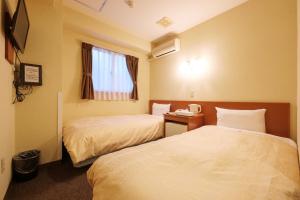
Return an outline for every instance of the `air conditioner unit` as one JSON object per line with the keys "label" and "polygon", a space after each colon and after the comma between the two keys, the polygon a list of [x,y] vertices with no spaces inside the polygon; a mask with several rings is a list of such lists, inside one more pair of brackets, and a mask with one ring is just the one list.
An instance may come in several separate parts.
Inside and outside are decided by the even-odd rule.
{"label": "air conditioner unit", "polygon": [[158,58],[169,55],[169,54],[177,52],[180,50],[180,41],[177,37],[176,39],[171,40],[163,43],[154,48],[153,47],[152,54],[154,58]]}

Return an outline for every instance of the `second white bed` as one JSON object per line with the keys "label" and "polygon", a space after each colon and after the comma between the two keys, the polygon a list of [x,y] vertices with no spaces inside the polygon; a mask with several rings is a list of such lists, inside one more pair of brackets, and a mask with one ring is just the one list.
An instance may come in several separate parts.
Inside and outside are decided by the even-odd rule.
{"label": "second white bed", "polygon": [[141,115],[133,115],[111,116],[92,117],[75,120],[65,124],[63,131],[63,138],[64,144],[70,156],[75,167],[82,166],[87,159],[95,158],[98,156],[113,152],[123,148],[140,144],[154,140],[163,137],[163,117],[152,115],[145,114]]}

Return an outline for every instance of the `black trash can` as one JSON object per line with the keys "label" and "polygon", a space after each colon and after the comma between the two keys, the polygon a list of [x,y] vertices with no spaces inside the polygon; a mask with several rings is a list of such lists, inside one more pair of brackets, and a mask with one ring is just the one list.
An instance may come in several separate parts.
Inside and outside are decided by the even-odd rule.
{"label": "black trash can", "polygon": [[37,176],[38,172],[38,167],[40,155],[40,151],[35,149],[36,150],[31,150],[23,152],[20,153],[13,157],[13,174],[14,180],[19,181],[24,181],[29,180]]}

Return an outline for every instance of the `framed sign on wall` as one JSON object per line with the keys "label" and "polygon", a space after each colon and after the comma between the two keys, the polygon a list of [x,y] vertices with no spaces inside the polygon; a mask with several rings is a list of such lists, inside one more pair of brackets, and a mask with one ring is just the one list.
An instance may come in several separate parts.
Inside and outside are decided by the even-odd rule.
{"label": "framed sign on wall", "polygon": [[20,84],[23,85],[40,86],[42,85],[42,66],[40,65],[35,64],[21,63],[20,66]]}

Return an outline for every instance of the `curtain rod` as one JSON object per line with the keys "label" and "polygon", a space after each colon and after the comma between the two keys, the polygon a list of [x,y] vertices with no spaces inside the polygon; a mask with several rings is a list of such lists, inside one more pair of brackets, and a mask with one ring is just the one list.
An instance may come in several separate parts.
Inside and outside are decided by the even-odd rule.
{"label": "curtain rod", "polygon": [[82,43],[86,43],[91,45],[96,48],[99,48],[109,51],[119,54],[125,55],[129,55],[124,53],[123,53],[119,51],[115,51],[107,48],[105,48],[101,46],[92,44],[89,42],[81,41]]}

